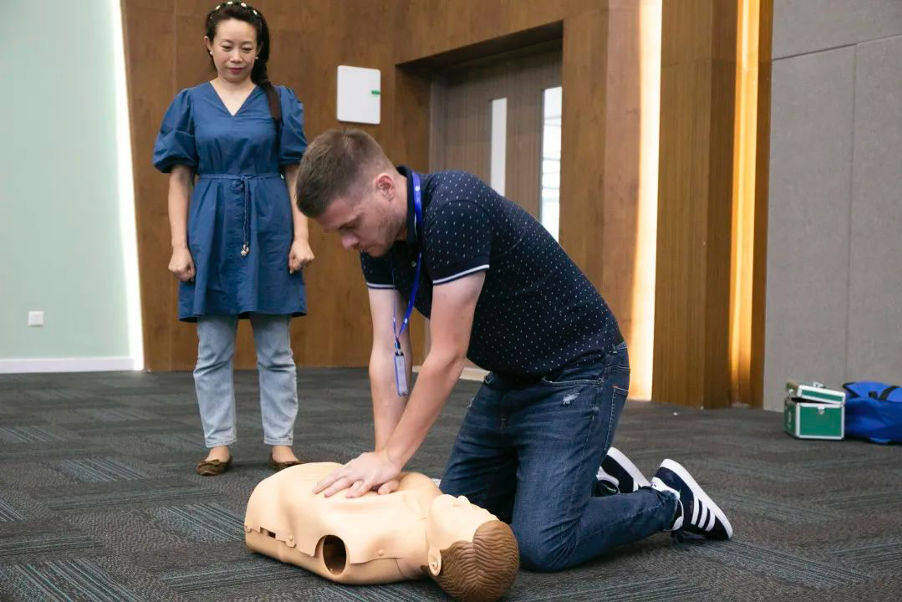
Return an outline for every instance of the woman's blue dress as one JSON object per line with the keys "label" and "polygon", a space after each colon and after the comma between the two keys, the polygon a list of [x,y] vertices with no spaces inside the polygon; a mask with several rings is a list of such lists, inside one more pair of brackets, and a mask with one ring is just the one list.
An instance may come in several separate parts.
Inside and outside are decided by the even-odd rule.
{"label": "woman's blue dress", "polygon": [[191,199],[188,220],[188,244],[196,269],[194,282],[179,284],[179,320],[194,321],[201,315],[235,315],[246,318],[249,313],[302,315],[306,313],[305,287],[301,271],[289,275],[288,256],[293,237],[292,213],[287,187],[279,168],[300,162],[307,145],[303,130],[303,107],[291,89],[275,86],[281,101],[282,119],[281,132],[277,134],[265,92],[259,87],[255,88],[235,115],[230,114],[211,84],[207,82],[181,91],[173,101],[164,117],[154,148],[153,164],[166,174],[179,164],[193,168],[198,176]]}

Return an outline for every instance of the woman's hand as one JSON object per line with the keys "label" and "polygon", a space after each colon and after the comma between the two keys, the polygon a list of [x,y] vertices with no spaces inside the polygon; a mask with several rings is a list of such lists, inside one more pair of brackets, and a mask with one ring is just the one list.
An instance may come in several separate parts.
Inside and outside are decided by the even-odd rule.
{"label": "woman's hand", "polygon": [[192,280],[195,276],[195,266],[189,250],[184,247],[173,248],[172,256],[168,268],[170,272],[182,282],[186,282]]}
{"label": "woman's hand", "polygon": [[303,239],[295,239],[291,246],[288,259],[289,271],[292,274],[302,269],[314,260],[314,255],[307,241]]}

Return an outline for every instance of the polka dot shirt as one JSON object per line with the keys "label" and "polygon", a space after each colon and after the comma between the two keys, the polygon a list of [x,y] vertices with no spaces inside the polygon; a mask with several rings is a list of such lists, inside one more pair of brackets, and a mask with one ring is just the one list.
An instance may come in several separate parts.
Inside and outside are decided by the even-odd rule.
{"label": "polka dot shirt", "polygon": [[599,293],[542,225],[518,205],[506,199],[470,173],[451,171],[421,175],[423,222],[420,233],[415,226],[412,184],[408,168],[398,167],[408,179],[408,238],[395,243],[386,255],[376,259],[362,252],[361,263],[367,285],[371,288],[395,288],[407,299],[413,284],[417,254],[422,247],[423,266],[415,308],[427,318],[431,312],[432,288],[482,270],[486,272],[483,288],[477,302],[467,357],[480,367],[512,379],[534,379],[571,366],[597,362],[622,341],[617,322]]}

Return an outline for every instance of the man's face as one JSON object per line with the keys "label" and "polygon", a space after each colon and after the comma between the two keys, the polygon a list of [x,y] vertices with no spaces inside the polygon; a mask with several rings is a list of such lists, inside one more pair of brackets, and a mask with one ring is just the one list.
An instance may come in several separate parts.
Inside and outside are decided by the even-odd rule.
{"label": "man's face", "polygon": [[[349,191],[346,195],[336,197],[316,220],[325,232],[336,232],[341,239],[341,246],[348,250],[361,251],[373,257],[383,257],[394,243],[399,228],[396,214],[400,209],[397,191],[389,175],[381,174],[372,181],[358,189]],[[405,203],[404,210],[405,215],[407,207]]]}
{"label": "man's face", "polygon": [[386,254],[395,241],[397,227],[392,213],[393,191],[387,191],[374,183],[365,185],[362,190],[352,191],[333,200],[316,220],[326,232],[336,232],[339,236],[343,247],[347,250],[363,251],[373,257],[380,257]]}

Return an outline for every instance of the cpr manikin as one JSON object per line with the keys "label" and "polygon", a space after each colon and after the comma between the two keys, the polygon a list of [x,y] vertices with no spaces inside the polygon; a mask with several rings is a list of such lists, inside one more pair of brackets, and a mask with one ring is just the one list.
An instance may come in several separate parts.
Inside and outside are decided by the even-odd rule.
{"label": "cpr manikin", "polygon": [[456,498],[442,494],[431,479],[419,473],[402,473],[398,490],[384,496],[371,491],[360,498],[346,498],[347,489],[330,497],[312,493],[314,485],[341,465],[333,463],[307,463],[283,470],[258,483],[249,500],[244,526],[246,545],[252,550],[304,568],[335,582],[350,584],[379,584],[431,576],[449,595],[466,600],[493,600],[504,594],[511,586],[519,566],[518,548],[511,529],[487,511],[470,503],[463,497]]}

